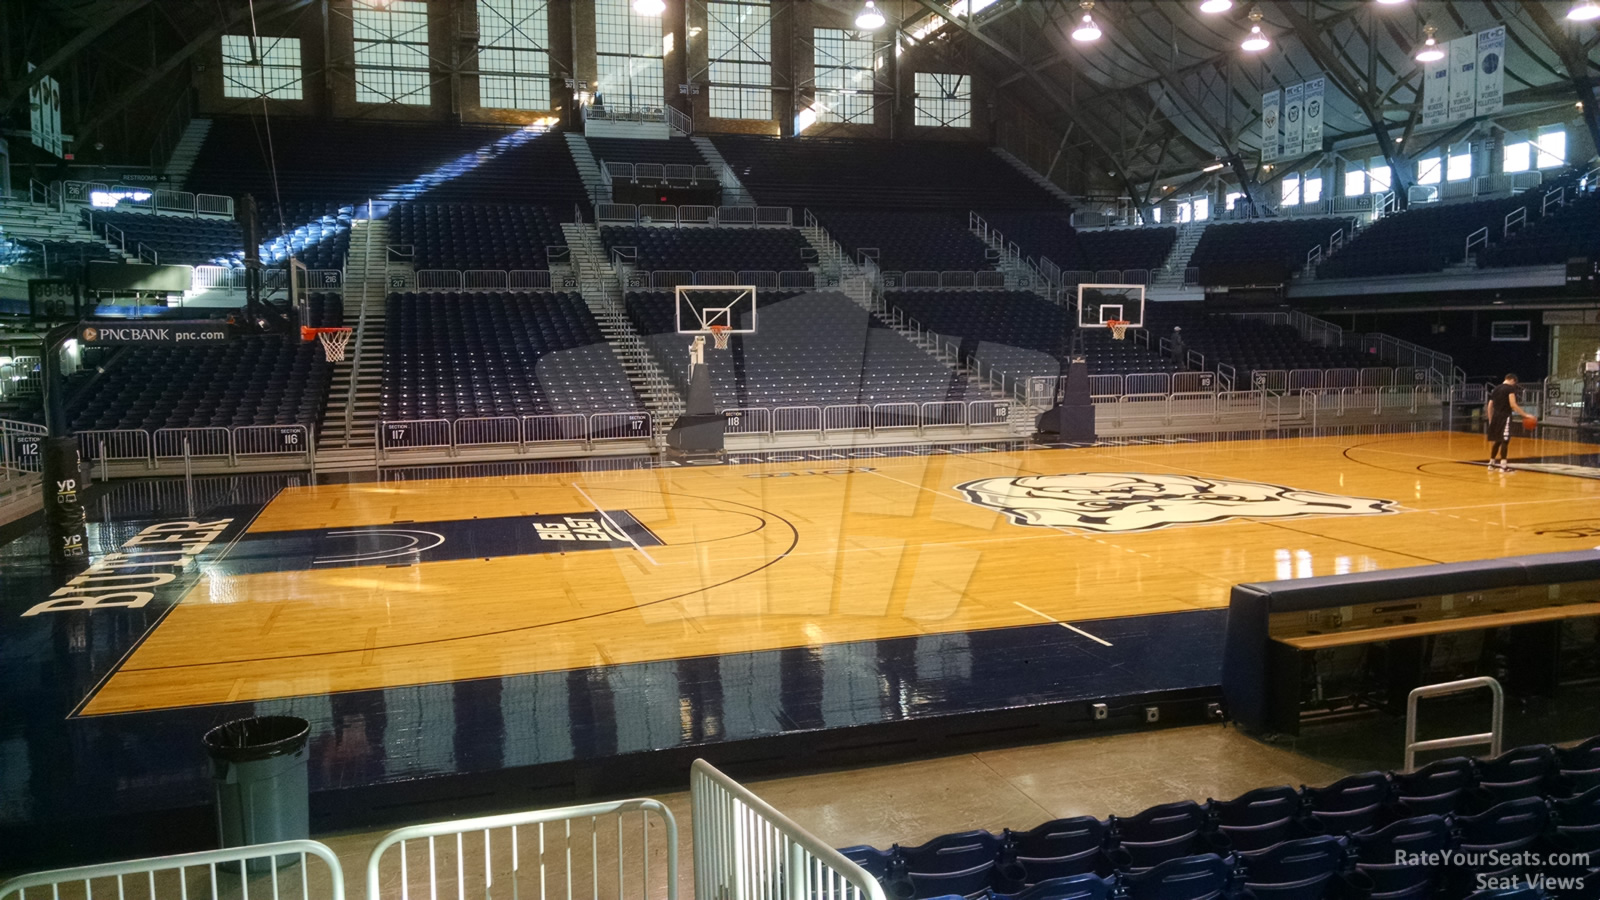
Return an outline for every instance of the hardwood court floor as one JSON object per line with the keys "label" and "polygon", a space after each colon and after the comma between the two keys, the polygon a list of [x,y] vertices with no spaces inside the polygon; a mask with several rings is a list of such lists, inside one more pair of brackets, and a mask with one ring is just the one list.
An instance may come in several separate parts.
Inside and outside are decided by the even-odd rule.
{"label": "hardwood court floor", "polygon": [[[476,519],[495,532],[524,527],[509,517],[592,516],[596,506],[642,524],[640,548],[614,540],[602,548],[430,560],[390,556],[368,565],[283,565],[282,570],[229,574],[226,557],[206,574],[82,709],[86,715],[270,698],[1057,621],[1092,636],[1094,619],[1224,606],[1232,584],[1592,547],[1600,541],[1600,480],[1534,472],[1494,473],[1471,463],[1487,456],[1481,436],[1440,433],[852,459],[308,487],[285,490],[262,511],[239,544],[297,534],[331,559],[349,547],[331,532],[375,526],[465,527]],[[1089,527],[1031,526],[967,498],[957,485],[1068,473],[1110,473],[1112,482],[1140,476],[1158,487],[1085,489],[1074,482],[1057,491]],[[1513,449],[1522,458],[1594,453],[1593,446],[1521,439]],[[1293,515],[1183,524],[1249,506]],[[1295,489],[1241,505],[1231,498],[1270,485]],[[1136,492],[1137,517],[1127,518],[1127,490]]]}

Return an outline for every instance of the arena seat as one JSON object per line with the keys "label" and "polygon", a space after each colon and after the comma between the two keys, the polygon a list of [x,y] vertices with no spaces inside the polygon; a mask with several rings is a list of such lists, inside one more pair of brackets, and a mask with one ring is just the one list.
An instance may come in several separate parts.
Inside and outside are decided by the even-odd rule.
{"label": "arena seat", "polygon": [[1180,801],[1149,808],[1131,817],[1112,816],[1108,822],[1108,856],[1117,868],[1139,871],[1179,858],[1227,848],[1227,838],[1219,834],[1200,806],[1192,801]]}
{"label": "arena seat", "polygon": [[580,295],[563,293],[541,294],[495,292],[475,294],[405,292],[388,295],[380,414],[385,420],[438,419],[629,411],[642,408],[621,366]]}
{"label": "arena seat", "polygon": [[115,251],[103,243],[90,241],[31,240],[23,241],[6,240],[0,235],[0,266],[18,266],[41,267],[46,263],[54,274],[60,266],[76,267],[97,260],[115,260],[120,258]]}
{"label": "arena seat", "polygon": [[1116,880],[1091,873],[1049,879],[1012,894],[992,894],[994,900],[1109,900],[1116,888]]}
{"label": "arena seat", "polygon": [[663,140],[604,137],[587,137],[587,142],[594,157],[602,162],[700,166],[708,164],[690,138],[674,137]]}
{"label": "arena seat", "polygon": [[1208,853],[1167,860],[1149,869],[1124,875],[1119,878],[1119,886],[1128,900],[1208,900],[1232,894],[1235,860]]}
{"label": "arena seat", "polygon": [[1476,256],[1479,267],[1502,267],[1565,264],[1569,258],[1600,255],[1600,194],[1591,193],[1571,200],[1533,225],[1513,233],[1497,246],[1489,246]]}
{"label": "arena seat", "polygon": [[1240,852],[1258,851],[1298,835],[1297,817],[1301,800],[1300,795],[1291,787],[1286,785],[1255,789],[1229,801],[1207,800],[1206,812],[1220,832],[1227,837],[1232,848]]}
{"label": "arena seat", "polygon": [[419,269],[486,269],[493,270],[546,269],[549,265],[547,247],[567,245],[559,215],[549,208],[539,206],[472,203],[413,202],[395,205],[389,214],[391,245],[412,245],[415,250],[414,265]]}
{"label": "arena seat", "polygon": [[297,336],[253,335],[206,347],[170,347],[136,346],[124,348],[104,366],[105,371],[70,397],[67,412],[71,430],[150,429],[173,427],[225,427],[259,425],[319,424],[332,370],[318,344],[301,341]]}
{"label": "arena seat", "polygon": [[796,140],[750,136],[717,135],[712,139],[719,152],[759,204],[794,207],[798,213],[803,208],[927,210],[939,209],[959,212],[962,218],[973,209],[1064,209],[1060,201],[980,144],[964,142],[876,141],[823,138]]}
{"label": "arena seat", "polygon": [[1283,842],[1254,853],[1239,853],[1239,860],[1246,887],[1256,900],[1322,900],[1327,897],[1340,895],[1340,874],[1345,867],[1346,852],[1344,842],[1338,837],[1323,835]]}
{"label": "arena seat", "polygon": [[1081,816],[1048,821],[1028,831],[1018,832],[1007,829],[1002,834],[1001,861],[997,877],[1011,887],[1015,888],[1108,869],[1102,854],[1106,833],[1106,824],[1092,817]]}
{"label": "arena seat", "polygon": [[1279,284],[1287,281],[1304,267],[1311,248],[1327,244],[1333,231],[1351,231],[1355,222],[1347,218],[1319,218],[1309,219],[1260,220],[1240,223],[1216,223],[1205,229],[1188,262],[1189,267],[1199,268],[1199,283],[1210,285],[1235,284]]}
{"label": "arena seat", "polygon": [[1188,349],[1201,353],[1206,359],[1207,367],[1214,369],[1217,363],[1226,363],[1238,369],[1244,382],[1243,372],[1260,370],[1355,368],[1371,365],[1371,361],[1359,353],[1337,347],[1325,347],[1308,342],[1290,325],[1271,325],[1263,321],[1210,315],[1200,303],[1155,303],[1146,306],[1146,325],[1153,337],[1170,338],[1173,328],[1181,328],[1181,336]]}
{"label": "arena seat", "polygon": [[642,271],[670,270],[795,271],[807,268],[802,252],[810,246],[799,230],[790,228],[681,228],[606,225],[600,228],[601,239],[608,254],[616,247],[631,247],[637,250],[636,268]]}
{"label": "arena seat", "polygon": [[1536,201],[1527,194],[1512,197],[1454,204],[1430,204],[1386,216],[1356,234],[1340,249],[1317,267],[1317,278],[1329,279],[1421,273],[1442,271],[1448,264],[1465,262],[1467,237],[1482,228],[1487,228],[1492,243],[1498,239],[1508,213]]}

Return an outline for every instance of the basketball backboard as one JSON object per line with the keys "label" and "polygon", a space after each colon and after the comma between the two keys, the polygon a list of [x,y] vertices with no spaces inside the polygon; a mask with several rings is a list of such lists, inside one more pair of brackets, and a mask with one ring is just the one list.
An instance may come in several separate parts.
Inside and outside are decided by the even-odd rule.
{"label": "basketball backboard", "polygon": [[731,285],[680,285],[675,288],[675,311],[677,332],[683,334],[710,334],[713,326],[726,326],[730,334],[750,334],[756,331],[757,289],[753,286]]}
{"label": "basketball backboard", "polygon": [[1111,284],[1080,284],[1078,288],[1078,327],[1083,328],[1109,328],[1108,323],[1114,320],[1125,322],[1129,328],[1140,328],[1144,326],[1145,285]]}

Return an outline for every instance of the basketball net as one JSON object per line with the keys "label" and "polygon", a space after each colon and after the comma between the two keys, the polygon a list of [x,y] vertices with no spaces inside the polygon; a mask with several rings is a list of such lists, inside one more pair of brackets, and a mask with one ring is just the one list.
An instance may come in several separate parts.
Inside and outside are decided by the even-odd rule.
{"label": "basketball net", "polygon": [[728,349],[730,338],[731,340],[730,327],[726,325],[714,325],[708,326],[713,338],[715,348],[721,350]]}
{"label": "basketball net", "polygon": [[1120,340],[1124,340],[1130,322],[1123,320],[1109,319],[1106,323],[1112,334],[1113,339]]}
{"label": "basketball net", "polygon": [[326,360],[330,362],[341,362],[345,360],[345,349],[353,333],[353,329],[349,327],[335,327],[331,328],[302,328],[302,338],[307,341],[311,340],[313,335],[318,339],[323,348]]}

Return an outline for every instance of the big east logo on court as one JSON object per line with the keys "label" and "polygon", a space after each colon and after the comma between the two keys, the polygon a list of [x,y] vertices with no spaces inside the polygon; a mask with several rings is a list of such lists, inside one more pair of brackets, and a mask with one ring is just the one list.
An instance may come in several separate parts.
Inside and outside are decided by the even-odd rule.
{"label": "big east logo on court", "polygon": [[1252,481],[1206,479],[1189,475],[1134,473],[1079,473],[1055,475],[985,478],[956,485],[969,502],[1002,512],[1016,525],[1055,528],[1076,528],[1099,532],[1133,532],[1154,530],[1177,525],[1214,523],[1232,519],[1261,519],[1315,516],[1372,515],[1393,512],[1393,501],[1343,496]]}

